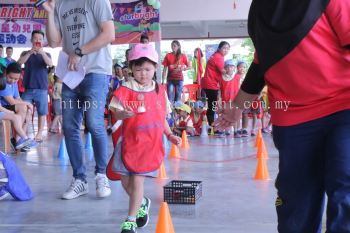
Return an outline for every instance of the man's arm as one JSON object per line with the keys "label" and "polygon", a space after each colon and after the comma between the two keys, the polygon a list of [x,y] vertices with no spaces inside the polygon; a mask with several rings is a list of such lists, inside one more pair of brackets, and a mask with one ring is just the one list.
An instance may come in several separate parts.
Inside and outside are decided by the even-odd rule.
{"label": "man's arm", "polygon": [[[115,40],[115,34],[114,23],[112,20],[108,20],[101,23],[100,24],[100,28],[101,32],[93,39],[80,47],[81,51],[82,54],[85,55],[96,51],[107,45]],[[68,69],[71,70],[77,70],[77,64],[79,64],[81,57],[74,53],[69,54],[68,65]]]}
{"label": "man's arm", "polygon": [[25,51],[21,53],[20,57],[17,62],[22,65],[23,64],[25,64],[29,58],[34,52],[33,50],[28,50],[30,51]]}
{"label": "man's arm", "polygon": [[109,21],[105,21],[100,24],[100,29],[101,31],[99,35],[87,43],[81,46],[80,48],[82,52],[82,54],[88,54],[96,51],[107,45],[115,40],[115,33],[114,22],[111,20],[107,20]]}
{"label": "man's arm", "polygon": [[43,59],[47,66],[52,67],[53,65],[53,63],[51,57],[41,48],[38,53],[42,55]]}
{"label": "man's arm", "polygon": [[62,36],[59,29],[56,25],[55,22],[55,0],[48,0],[43,4],[43,8],[47,11],[48,15],[48,18],[46,28],[46,33],[48,41],[49,46],[53,48],[55,48],[61,46],[62,42]]}

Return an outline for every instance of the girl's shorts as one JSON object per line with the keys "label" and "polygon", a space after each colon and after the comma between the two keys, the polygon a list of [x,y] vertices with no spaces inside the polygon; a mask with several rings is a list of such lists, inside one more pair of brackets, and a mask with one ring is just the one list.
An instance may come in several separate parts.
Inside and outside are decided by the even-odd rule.
{"label": "girl's shorts", "polygon": [[152,177],[157,177],[158,175],[158,169],[155,170],[150,172],[144,173],[142,173],[130,172],[124,165],[121,158],[122,137],[123,136],[120,136],[117,145],[117,150],[115,151],[113,165],[112,164],[112,169],[113,171],[125,176],[138,175]]}

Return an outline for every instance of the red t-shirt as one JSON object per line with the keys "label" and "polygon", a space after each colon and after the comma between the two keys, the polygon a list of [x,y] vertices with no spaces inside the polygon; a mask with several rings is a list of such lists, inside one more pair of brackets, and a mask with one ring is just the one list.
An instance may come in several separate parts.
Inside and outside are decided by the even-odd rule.
{"label": "red t-shirt", "polygon": [[221,97],[222,101],[227,101],[234,100],[238,92],[240,83],[240,75],[236,73],[234,77],[234,78],[229,81],[225,81],[222,77],[219,82],[220,86]]}
{"label": "red t-shirt", "polygon": [[215,52],[210,58],[207,63],[204,77],[202,80],[202,88],[204,89],[219,90],[219,86],[218,83],[222,76],[222,72],[221,72],[224,68],[224,57],[219,52]]}
{"label": "red t-shirt", "polygon": [[350,45],[350,29],[349,25],[350,19],[350,1],[338,0],[332,0],[325,11],[305,38],[287,55],[277,63],[270,68],[265,74],[265,80],[269,88],[268,92],[272,116],[271,120],[274,125],[283,126],[288,126],[297,124],[320,118],[345,109],[350,109],[350,50],[343,46]]}
{"label": "red t-shirt", "polygon": [[[185,54],[181,54],[181,55],[180,59],[178,63],[176,61],[176,55],[175,55],[172,53],[167,53],[162,63],[164,67],[168,67],[168,79],[171,80],[183,80],[182,70],[180,74],[181,75],[172,75],[172,73],[176,67],[178,67],[182,69],[184,65],[187,67],[191,66],[190,65]],[[173,68],[169,67],[171,65],[177,65],[177,66]]]}

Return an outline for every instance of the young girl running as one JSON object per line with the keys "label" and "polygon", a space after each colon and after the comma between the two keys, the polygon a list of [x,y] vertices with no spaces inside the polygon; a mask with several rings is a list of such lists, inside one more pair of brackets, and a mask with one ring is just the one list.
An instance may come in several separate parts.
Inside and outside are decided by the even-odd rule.
{"label": "young girl running", "polygon": [[144,178],[147,176],[156,177],[157,171],[161,164],[165,154],[161,135],[165,134],[170,141],[178,146],[181,142],[181,138],[174,136],[171,131],[166,120],[167,113],[170,106],[164,89],[159,87],[156,81],[156,69],[158,61],[158,55],[154,48],[148,44],[138,44],[129,52],[129,66],[132,72],[134,78],[116,90],[110,104],[110,108],[114,113],[117,120],[122,120],[122,133],[118,140],[117,146],[114,153],[113,171],[120,174],[123,187],[129,196],[129,209],[127,218],[121,227],[121,233],[135,233],[137,227],[141,228],[147,225],[149,218],[148,214],[151,200],[144,196]]}

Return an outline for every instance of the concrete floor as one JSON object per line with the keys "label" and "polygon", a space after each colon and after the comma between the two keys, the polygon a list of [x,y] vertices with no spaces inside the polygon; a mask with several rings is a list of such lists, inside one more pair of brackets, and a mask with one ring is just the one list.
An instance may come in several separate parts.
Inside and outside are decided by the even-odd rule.
{"label": "concrete floor", "polygon": [[[207,139],[198,138],[189,138],[191,148],[186,153],[182,153],[183,158],[178,160],[165,159],[165,165],[169,180],[147,179],[145,186],[145,193],[152,201],[149,225],[144,229],[137,230],[141,233],[155,232],[160,204],[163,199],[163,185],[173,179],[203,181],[203,195],[196,205],[169,205],[173,223],[176,233],[210,233],[214,232],[223,233],[272,233],[276,232],[277,223],[274,202],[276,194],[274,186],[274,180],[277,174],[278,162],[277,152],[273,146],[271,135],[263,135],[269,155],[267,162],[271,180],[267,181],[257,181],[253,179],[255,173],[256,161],[255,156],[256,150],[253,146],[256,138],[233,139],[232,137],[220,138],[211,137]],[[72,171],[68,159],[57,159],[61,135],[54,135],[50,134],[40,146],[30,152],[12,156],[26,178],[35,196],[33,200],[26,202],[18,202],[9,197],[0,202],[0,233],[60,233],[64,232],[73,233],[90,232],[119,233],[120,224],[127,216],[128,200],[119,182],[112,182],[112,195],[104,199],[97,199],[95,195],[95,183],[93,178],[94,162],[91,152],[86,151],[86,159],[88,166],[90,193],[75,200],[65,201],[60,199],[62,192],[66,190],[71,180]],[[1,150],[3,137],[0,133]],[[110,153],[112,148],[110,141]]]}

